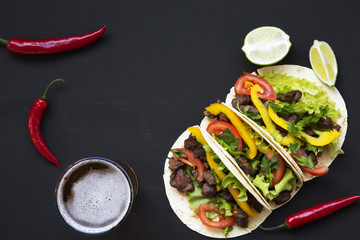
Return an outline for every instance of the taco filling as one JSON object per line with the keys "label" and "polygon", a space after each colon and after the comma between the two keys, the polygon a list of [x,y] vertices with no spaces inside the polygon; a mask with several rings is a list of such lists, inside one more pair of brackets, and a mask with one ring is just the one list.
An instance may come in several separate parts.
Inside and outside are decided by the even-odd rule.
{"label": "taco filling", "polygon": [[298,189],[298,179],[291,168],[283,158],[256,132],[246,124],[242,123],[239,127],[239,117],[225,105],[220,103],[215,103],[206,108],[204,114],[207,118],[209,122],[206,129],[207,131],[230,157],[241,169],[246,178],[258,189],[266,200],[271,202],[276,205],[281,205],[291,199],[292,193]]}
{"label": "taco filling", "polygon": [[169,159],[169,167],[171,174],[169,179],[171,187],[176,188],[180,193],[185,194],[191,208],[197,215],[200,219],[203,225],[213,228],[222,228],[225,236],[235,227],[248,228],[251,218],[262,212],[264,207],[257,200],[239,181],[227,168],[220,158],[207,143],[201,133],[200,129],[196,127],[187,128],[191,133],[188,138],[184,141],[183,147],[171,149],[172,155]]}
{"label": "taco filling", "polygon": [[[234,108],[255,122],[264,129],[281,145],[285,148],[303,172],[316,176],[320,176],[328,172],[328,167],[317,160],[321,155],[326,147],[331,155],[338,155],[341,151],[336,144],[337,140],[340,135],[341,126],[335,121],[339,116],[340,112],[335,107],[335,102],[328,100],[328,93],[311,82],[305,79],[301,79],[281,73],[269,72],[260,77],[252,74],[245,73],[238,80],[235,85],[235,98],[233,98],[231,103]],[[271,98],[262,96],[271,96]]]}

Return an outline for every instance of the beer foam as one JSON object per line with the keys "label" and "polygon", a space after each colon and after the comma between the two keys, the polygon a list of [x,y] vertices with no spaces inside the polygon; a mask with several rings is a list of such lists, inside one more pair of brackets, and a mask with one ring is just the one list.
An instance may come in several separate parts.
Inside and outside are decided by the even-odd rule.
{"label": "beer foam", "polygon": [[[85,175],[78,179],[72,185],[71,192],[71,196],[65,203],[58,193],[58,203],[60,212],[68,223],[76,229],[83,232],[94,233],[104,232],[116,226],[127,214],[131,201],[131,191],[128,180],[121,170],[111,164],[107,163],[106,168],[98,169],[90,169]],[[59,199],[63,203],[59,204]]]}

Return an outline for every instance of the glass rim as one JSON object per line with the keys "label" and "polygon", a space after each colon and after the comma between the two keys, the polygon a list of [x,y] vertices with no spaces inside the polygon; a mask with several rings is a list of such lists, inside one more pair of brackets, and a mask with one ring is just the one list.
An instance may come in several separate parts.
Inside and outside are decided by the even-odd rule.
{"label": "glass rim", "polygon": [[[102,157],[86,157],[72,163],[63,171],[58,180],[55,188],[54,197],[56,208],[59,214],[65,223],[73,229],[83,234],[88,235],[97,235],[106,233],[114,229],[120,225],[126,219],[130,212],[132,208],[138,190],[138,186],[136,187],[132,181],[128,173],[117,161]],[[82,163],[88,161],[89,163],[93,160],[97,160],[101,162],[105,162],[112,165],[116,168],[121,171],[121,173],[125,176],[126,180],[129,185],[130,195],[129,200],[129,204],[125,213],[122,218],[119,219],[104,227],[101,227],[99,231],[85,231],[86,228],[82,229],[77,228],[74,224],[72,224],[68,221],[65,218],[60,210],[60,205],[64,205],[62,200],[59,202],[58,198],[63,196],[59,196],[59,188],[61,183],[65,184],[64,178],[69,172],[72,169],[76,166]],[[136,184],[138,185],[138,180],[135,173],[129,165],[121,161],[119,162],[126,164],[127,168],[128,166],[135,176]],[[78,169],[76,167],[74,171],[69,174],[69,176]],[[116,223],[113,226],[112,223]],[[83,164],[86,165],[87,163]]]}

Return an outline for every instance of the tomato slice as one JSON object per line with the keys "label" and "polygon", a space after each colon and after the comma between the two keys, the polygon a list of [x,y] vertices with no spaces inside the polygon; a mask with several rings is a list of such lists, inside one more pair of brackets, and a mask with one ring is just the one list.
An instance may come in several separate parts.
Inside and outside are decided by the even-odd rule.
{"label": "tomato slice", "polygon": [[[308,167],[302,166],[298,164],[298,165],[301,169],[303,172],[308,173],[314,176],[321,176],[325,174],[329,171],[329,168],[323,163],[319,162],[314,168],[315,169],[312,169]],[[304,150],[300,149],[299,149],[297,153],[292,153],[291,155],[296,163],[297,161],[298,160],[294,157],[299,157],[302,155],[307,156],[306,152]]]}
{"label": "tomato slice", "polygon": [[[235,224],[236,222],[236,220],[234,216],[224,217],[224,214],[221,214],[218,207],[208,204],[200,204],[198,211],[198,215],[200,219],[203,224],[209,227],[216,228],[223,228],[231,226]],[[210,211],[218,213],[220,216],[220,221],[212,221],[206,216],[206,212],[207,212]]]}
{"label": "tomato slice", "polygon": [[[241,76],[239,78],[235,84],[235,93],[243,95],[251,95],[251,86],[257,84],[261,86],[264,91],[263,93],[258,93],[259,98],[266,100],[274,101],[276,100],[276,96],[274,91],[271,85],[265,80],[255,75],[244,72],[245,73]],[[253,84],[249,84],[250,81]]]}
{"label": "tomato slice", "polygon": [[206,130],[210,135],[215,134],[216,136],[220,135],[227,129],[229,129],[235,139],[239,139],[239,141],[238,146],[236,150],[238,151],[242,151],[243,147],[243,141],[239,133],[235,127],[230,123],[225,121],[221,121],[215,120],[209,124]]}
{"label": "tomato slice", "polygon": [[274,174],[274,178],[272,182],[272,185],[269,187],[272,187],[278,183],[282,178],[285,170],[285,163],[282,157],[277,154],[280,166],[279,169],[273,169],[272,172]]}
{"label": "tomato slice", "polygon": [[270,160],[275,154],[277,155],[280,166],[278,169],[273,169],[272,172],[274,176],[273,180],[272,181],[272,185],[271,183],[270,188],[277,184],[281,179],[283,176],[285,169],[285,163],[283,159],[279,154],[274,152],[275,151],[268,151],[266,154],[267,159]]}
{"label": "tomato slice", "polygon": [[325,174],[329,171],[329,169],[326,165],[322,163],[318,163],[313,169],[299,165],[302,171],[310,174],[314,176],[321,176]]}
{"label": "tomato slice", "polygon": [[186,154],[186,158],[181,158],[183,157],[177,158],[174,154],[173,157],[175,158],[190,166],[194,168],[196,167],[198,171],[198,175],[197,180],[199,181],[203,181],[204,179],[204,166],[200,159],[194,157],[194,153],[191,151],[187,149],[182,148],[178,148],[173,150],[181,150]]}

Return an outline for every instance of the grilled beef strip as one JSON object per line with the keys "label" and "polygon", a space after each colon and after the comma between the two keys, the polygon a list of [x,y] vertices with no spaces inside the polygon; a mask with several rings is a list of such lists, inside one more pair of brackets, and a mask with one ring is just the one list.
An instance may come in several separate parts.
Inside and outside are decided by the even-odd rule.
{"label": "grilled beef strip", "polygon": [[295,103],[299,101],[302,96],[302,92],[298,90],[294,90],[286,93],[281,93],[277,94],[277,95],[276,99],[282,101],[293,103]]}
{"label": "grilled beef strip", "polygon": [[318,137],[318,135],[313,131],[314,130],[309,127],[303,127],[303,130],[302,131],[309,135],[313,137]]}
{"label": "grilled beef strip", "polygon": [[340,131],[341,127],[341,126],[336,123],[329,117],[324,117],[326,118],[322,118],[317,122],[317,126],[322,129],[334,129],[338,131]]}
{"label": "grilled beef strip", "polygon": [[217,118],[219,121],[223,121],[230,122],[229,118],[226,116],[227,115],[221,112],[218,116],[217,114]]}
{"label": "grilled beef strip", "polygon": [[173,157],[172,156],[169,160],[169,169],[173,171],[175,171],[180,168],[186,165],[182,162],[178,160]]}
{"label": "grilled beef strip", "polygon": [[210,198],[213,198],[217,196],[216,185],[211,185],[206,182],[202,185],[201,190],[203,195]]}
{"label": "grilled beef strip", "polygon": [[203,162],[205,169],[209,169],[209,165],[207,164],[206,153],[202,145],[198,144],[198,143],[195,136],[192,136],[190,133],[190,135],[184,142],[184,148],[189,150],[193,152],[195,158],[198,158]]}
{"label": "grilled beef strip", "polygon": [[247,228],[248,226],[249,217],[248,216],[242,209],[238,208],[236,209],[234,209],[232,213],[233,213],[233,215],[236,219],[236,225],[243,228]]}
{"label": "grilled beef strip", "polygon": [[204,176],[205,182],[211,185],[216,185],[216,179],[214,175],[212,174],[211,170],[208,170],[204,171]]}
{"label": "grilled beef strip", "polygon": [[276,205],[280,205],[288,201],[291,197],[291,191],[287,190],[285,190],[281,192],[274,200],[274,201]]}
{"label": "grilled beef strip", "polygon": [[237,108],[237,105],[251,105],[252,103],[251,96],[249,95],[244,95],[236,94],[234,99],[232,101],[232,106],[235,108]]}
{"label": "grilled beef strip", "polygon": [[235,201],[233,197],[230,192],[226,189],[222,190],[218,192],[219,197],[220,197],[229,202],[231,202],[235,203]]}
{"label": "grilled beef strip", "polygon": [[296,114],[293,113],[287,116],[283,117],[285,121],[295,124],[300,120],[300,117]]}
{"label": "grilled beef strip", "polygon": [[184,148],[189,150],[193,151],[194,148],[198,145],[197,142],[196,137],[191,135],[190,133],[190,135],[184,142]]}
{"label": "grilled beef strip", "polygon": [[203,112],[204,116],[211,118],[209,119],[214,119],[217,117],[215,115],[206,110],[206,111]]}
{"label": "grilled beef strip", "polygon": [[173,172],[170,177],[170,185],[178,190],[178,191],[183,193],[194,190],[194,185],[192,181],[183,168],[179,168],[178,170]]}
{"label": "grilled beef strip", "polygon": [[239,166],[244,172],[246,175],[255,176],[256,172],[255,168],[254,170],[253,168],[249,161],[244,156],[240,156],[237,160],[237,162]]}
{"label": "grilled beef strip", "polygon": [[258,213],[262,212],[263,208],[264,208],[262,204],[259,203],[253,195],[248,192],[247,191],[248,200],[247,202],[252,206],[253,206]]}
{"label": "grilled beef strip", "polygon": [[245,107],[248,107],[247,112],[258,114],[259,112],[257,108],[251,105],[239,105],[238,108],[236,107],[235,109],[238,109],[239,108],[242,112],[245,112]]}

